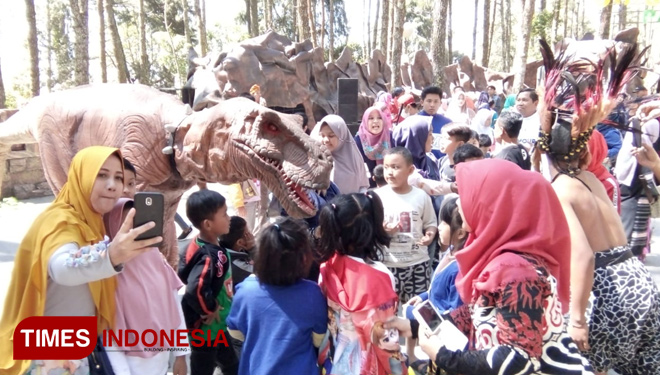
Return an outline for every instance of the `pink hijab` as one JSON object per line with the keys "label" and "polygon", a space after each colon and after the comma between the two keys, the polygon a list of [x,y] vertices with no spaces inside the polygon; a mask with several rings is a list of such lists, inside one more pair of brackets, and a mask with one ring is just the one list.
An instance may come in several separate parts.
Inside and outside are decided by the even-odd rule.
{"label": "pink hijab", "polygon": [[[382,164],[385,151],[390,148],[392,122],[390,117],[383,110],[377,106],[373,106],[368,108],[364,113],[358,132],[358,135],[361,142],[364,154],[368,159],[377,161],[377,164]],[[383,121],[383,127],[381,133],[377,134],[370,133],[368,129],[369,126],[368,121],[370,114],[374,111],[378,111]]]}
{"label": "pink hijab", "polygon": [[[157,248],[152,248],[124,265],[123,271],[117,276],[115,330],[124,330],[131,329],[136,331],[140,334],[147,329],[170,331],[178,329],[181,322],[178,309],[178,302],[175,297],[175,292],[183,285],[174,271],[166,262]],[[124,208],[131,208],[134,201],[121,197],[111,212],[105,215],[103,219],[108,235],[112,240],[121,227]],[[132,348],[126,355],[148,358],[160,353],[156,351],[144,351],[142,343],[138,342],[137,346]]]}

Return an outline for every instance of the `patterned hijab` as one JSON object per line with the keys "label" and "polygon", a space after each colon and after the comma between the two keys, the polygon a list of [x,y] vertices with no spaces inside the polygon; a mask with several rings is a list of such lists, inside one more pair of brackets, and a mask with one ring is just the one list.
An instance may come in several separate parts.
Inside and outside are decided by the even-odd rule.
{"label": "patterned hijab", "polygon": [[[392,124],[391,117],[386,114],[383,110],[378,107],[374,106],[369,108],[365,111],[359,128],[358,133],[363,149],[365,155],[368,159],[377,161],[377,164],[382,164],[385,152],[391,147],[390,141],[391,139],[391,130]],[[369,126],[368,121],[370,116],[374,111],[378,111],[382,119],[383,123],[381,133],[377,134],[373,134],[368,130]]]}
{"label": "patterned hijab", "polygon": [[[79,151],[72,160],[66,182],[52,204],[35,220],[22,241],[16,254],[15,263],[0,325],[0,370],[8,370],[8,373],[24,373],[29,365],[29,361],[13,360],[13,350],[12,339],[14,330],[19,322],[30,316],[44,316],[48,279],[48,263],[55,250],[68,243],[75,243],[80,247],[100,242],[104,239],[105,231],[102,215],[94,211],[90,198],[98,172],[109,157],[114,156],[122,158],[119,149],[101,146],[92,146]],[[111,277],[88,284],[97,311],[98,325],[99,329],[113,327],[115,314],[115,299],[116,277]]]}
{"label": "patterned hijab", "polygon": [[337,137],[339,141],[336,149],[332,152],[333,162],[333,167],[330,178],[337,186],[342,194],[356,193],[369,187],[369,183],[364,162],[355,142],[345,122],[340,116],[334,115],[327,115],[315,126],[310,135],[314,139],[321,140],[320,131],[323,125],[327,125]]}

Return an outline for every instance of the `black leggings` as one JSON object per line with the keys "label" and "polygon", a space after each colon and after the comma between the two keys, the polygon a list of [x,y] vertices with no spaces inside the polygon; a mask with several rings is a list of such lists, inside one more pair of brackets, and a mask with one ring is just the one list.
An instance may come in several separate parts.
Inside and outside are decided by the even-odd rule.
{"label": "black leggings", "polygon": [[206,347],[208,346],[195,347],[193,345],[190,359],[191,375],[213,375],[216,367],[219,366],[223,375],[238,375],[239,361],[233,343],[227,335],[227,341],[229,342],[229,346],[220,345],[216,347]]}

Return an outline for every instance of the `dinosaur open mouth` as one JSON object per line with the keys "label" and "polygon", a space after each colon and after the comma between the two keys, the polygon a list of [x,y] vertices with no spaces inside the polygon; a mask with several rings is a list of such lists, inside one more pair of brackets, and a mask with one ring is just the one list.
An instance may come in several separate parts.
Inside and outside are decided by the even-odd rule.
{"label": "dinosaur open mouth", "polygon": [[293,181],[291,179],[286,173],[282,167],[282,165],[276,160],[268,158],[261,158],[265,161],[271,166],[277,170],[282,177],[282,181],[283,181],[288,191],[288,195],[291,200],[308,213],[313,215],[316,209],[314,205],[310,200],[307,195],[307,194],[300,185]]}
{"label": "dinosaur open mouth", "polygon": [[[280,183],[278,191],[282,191],[287,194],[286,197],[302,211],[308,216],[313,216],[316,212],[316,208],[308,196],[305,190],[307,187],[301,185],[293,180],[286,172],[282,165],[281,161],[263,156],[258,153],[245,143],[233,141],[234,143],[250,157],[260,161],[267,168],[273,168],[275,172],[279,175],[279,177],[273,176],[278,179]],[[276,186],[269,186],[275,193]],[[279,202],[284,206],[284,202]],[[311,188],[315,188],[313,185]]]}

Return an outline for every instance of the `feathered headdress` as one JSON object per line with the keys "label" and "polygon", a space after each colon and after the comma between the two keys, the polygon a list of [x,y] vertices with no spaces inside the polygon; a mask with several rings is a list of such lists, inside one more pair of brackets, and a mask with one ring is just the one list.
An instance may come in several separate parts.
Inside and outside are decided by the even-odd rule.
{"label": "feathered headdress", "polygon": [[[565,56],[563,50],[556,58],[547,42],[540,40],[543,63],[545,70],[545,82],[541,95],[542,99],[538,110],[541,124],[539,138],[534,155],[534,163],[538,170],[541,153],[546,153],[557,168],[571,175],[579,174],[580,168],[588,164],[590,155],[588,151],[587,144],[593,129],[598,122],[606,118],[616,104],[616,97],[623,87],[638,71],[640,58],[646,50],[639,54],[637,44],[625,46],[618,55],[614,47],[610,48],[604,57],[595,62],[584,59],[575,60],[573,56]],[[569,165],[578,160],[578,167]]]}

